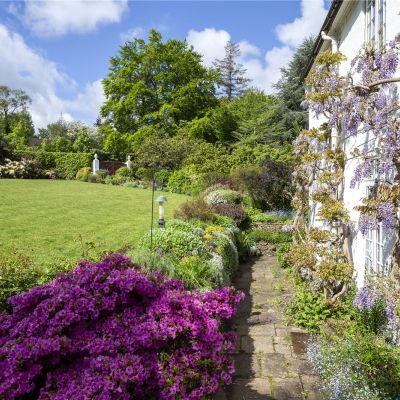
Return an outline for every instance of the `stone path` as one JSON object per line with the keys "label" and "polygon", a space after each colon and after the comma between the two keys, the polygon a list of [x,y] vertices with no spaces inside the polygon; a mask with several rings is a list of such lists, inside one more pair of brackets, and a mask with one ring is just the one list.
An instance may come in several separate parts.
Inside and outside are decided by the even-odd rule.
{"label": "stone path", "polygon": [[291,297],[291,287],[284,271],[278,267],[275,257],[263,255],[254,262],[242,266],[241,274],[236,279],[233,285],[245,292],[246,297],[241,304],[237,313],[231,322],[231,329],[236,331],[239,337],[234,357],[236,368],[233,383],[222,392],[215,396],[215,400],[321,400],[322,396],[318,394],[318,382],[317,377],[313,375],[310,367],[307,363],[305,355],[305,344],[308,337],[301,329],[285,326],[283,319],[283,308],[281,304]]}

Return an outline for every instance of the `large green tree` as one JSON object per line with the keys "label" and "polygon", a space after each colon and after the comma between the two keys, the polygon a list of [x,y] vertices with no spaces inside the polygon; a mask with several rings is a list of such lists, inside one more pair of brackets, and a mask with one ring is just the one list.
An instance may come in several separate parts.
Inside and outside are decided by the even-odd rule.
{"label": "large green tree", "polygon": [[201,65],[201,56],[188,46],[187,42],[173,39],[163,41],[160,32],[152,30],[149,35],[148,41],[141,39],[135,39],[122,45],[117,56],[111,58],[108,76],[103,81],[104,91],[106,100],[101,110],[104,122],[122,135],[133,135],[138,131],[152,125],[165,135],[172,135],[180,121],[189,121],[195,118],[204,116],[208,110],[216,105],[218,100],[215,95],[215,86],[216,74]]}
{"label": "large green tree", "polygon": [[315,41],[313,37],[309,37],[304,40],[286,67],[281,69],[281,77],[278,82],[274,85],[280,102],[279,109],[279,113],[282,124],[287,132],[287,135],[294,137],[298,131],[308,126],[308,112],[300,105],[305,98],[305,93],[304,72],[309,61],[312,56],[312,51]]}
{"label": "large green tree", "polygon": [[225,55],[223,59],[218,59],[213,63],[219,75],[218,84],[222,92],[227,98],[230,101],[236,96],[243,94],[246,90],[251,80],[245,77],[246,70],[239,61],[241,53],[240,51],[239,44],[229,41],[228,41],[225,47]]}

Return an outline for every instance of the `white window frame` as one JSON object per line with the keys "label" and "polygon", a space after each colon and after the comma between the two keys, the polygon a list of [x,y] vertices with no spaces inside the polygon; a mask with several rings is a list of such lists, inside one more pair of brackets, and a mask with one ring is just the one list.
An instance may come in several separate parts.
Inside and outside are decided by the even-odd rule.
{"label": "white window frame", "polygon": [[365,0],[365,40],[367,44],[375,44],[379,47],[382,47],[384,45],[386,38],[386,0]]}

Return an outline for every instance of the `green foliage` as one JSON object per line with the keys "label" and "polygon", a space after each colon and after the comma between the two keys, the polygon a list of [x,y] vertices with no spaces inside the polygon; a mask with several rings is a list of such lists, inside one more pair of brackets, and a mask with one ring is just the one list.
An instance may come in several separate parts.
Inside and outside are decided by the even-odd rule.
{"label": "green foliage", "polygon": [[388,322],[388,318],[386,310],[387,306],[386,300],[382,297],[375,301],[372,307],[363,309],[355,308],[355,320],[358,330],[367,334],[373,334],[377,335],[382,333],[382,327],[386,326]]}
{"label": "green foliage", "polygon": [[270,217],[259,209],[252,207],[245,207],[245,210],[250,219],[250,220],[252,223],[263,222],[271,222],[270,219]]}
{"label": "green foliage", "polygon": [[278,82],[274,85],[277,92],[277,96],[279,100],[279,104],[277,110],[282,128],[281,136],[288,138],[294,138],[301,129],[307,127],[308,123],[308,112],[300,105],[305,98],[305,86],[303,74],[309,61],[312,56],[312,52],[315,40],[313,36],[305,39],[289,62],[287,66],[281,69],[281,77]]}
{"label": "green foliage", "polygon": [[181,206],[176,210],[174,214],[176,218],[179,218],[187,221],[192,220],[198,220],[206,222],[211,222],[214,218],[213,211],[211,207],[200,197],[195,197],[181,204]]}
{"label": "green foliage", "polygon": [[85,182],[88,181],[88,178],[91,173],[91,168],[89,167],[84,167],[80,169],[79,169],[75,177],[76,180],[85,181]]}
{"label": "green foliage", "polygon": [[250,238],[256,242],[263,241],[273,244],[282,243],[286,243],[291,242],[292,238],[291,233],[289,232],[285,232],[278,230],[279,231],[264,229],[254,229],[256,230],[252,230],[250,234],[249,233]]}
{"label": "green foliage", "polygon": [[153,232],[153,242],[151,245],[151,237],[150,233],[146,234],[139,243],[138,248],[151,250],[166,255],[179,262],[183,257],[191,256],[210,257],[208,249],[199,236],[192,232],[189,232],[171,227],[167,227],[162,229],[158,229]]}
{"label": "green foliage", "polygon": [[277,246],[276,253],[278,265],[282,268],[290,268],[291,266],[290,261],[288,255],[290,251],[292,244],[288,242],[286,243],[281,243]]}
{"label": "green foliage", "polygon": [[310,332],[320,332],[320,328],[321,322],[331,318],[333,314],[329,304],[324,299],[323,295],[320,293],[314,293],[309,290],[306,285],[297,285],[295,296],[289,305],[286,311],[286,315],[291,324],[292,323],[298,326],[306,328]]}
{"label": "green foliage", "polygon": [[73,265],[67,262],[61,263],[52,263],[44,267],[36,263],[28,256],[20,251],[14,250],[6,254],[0,254],[0,312],[8,308],[7,301],[9,297],[20,293],[26,291],[34,286],[42,284],[54,279],[57,273],[65,272],[71,269]]}
{"label": "green foliage", "polygon": [[317,371],[329,390],[328,394],[333,396],[335,392],[345,393],[348,398],[355,398],[365,400],[397,399],[400,389],[400,349],[385,342],[383,338],[370,335],[357,335],[357,336],[344,339],[320,338],[312,349],[312,358],[317,367]]}
{"label": "green foliage", "polygon": [[245,92],[250,79],[245,77],[246,70],[242,67],[244,66],[237,61],[240,59],[241,53],[239,44],[229,41],[228,41],[225,47],[225,55],[223,59],[218,59],[214,62],[214,66],[218,73],[218,84],[223,94],[230,101],[236,96]]}
{"label": "green foliage", "polygon": [[169,178],[167,186],[168,190],[174,193],[182,193],[190,195],[195,195],[201,192],[205,185],[205,178],[204,174],[199,173],[195,165],[187,165],[179,170],[173,172]]}
{"label": "green foliage", "polygon": [[231,218],[235,223],[237,227],[242,227],[248,222],[248,217],[241,204],[216,204],[212,206],[213,211],[223,216]]}
{"label": "green foliage", "polygon": [[40,150],[38,151],[14,151],[13,154],[18,159],[23,159],[35,161],[37,162],[40,169],[47,170],[54,169],[58,178],[74,179],[79,169],[89,166],[92,160],[92,155],[89,153],[75,153],[53,152],[48,152]]}
{"label": "green foliage", "polygon": [[152,29],[147,42],[141,39],[126,42],[120,47],[119,54],[111,58],[108,77],[103,82],[106,99],[101,111],[110,125],[122,134],[132,134],[142,127],[152,125],[166,132],[170,132],[180,121],[188,121],[203,114],[217,103],[214,86],[215,76],[201,65],[201,56],[193,51],[186,42],[173,39],[163,42],[161,34]]}
{"label": "green foliage", "polygon": [[227,228],[233,228],[236,226],[235,221],[231,218],[230,217],[218,214],[213,214],[212,219],[213,224]]}
{"label": "green foliage", "polygon": [[117,178],[123,178],[127,179],[132,178],[133,175],[131,171],[128,167],[119,167],[115,172],[114,176]]}
{"label": "green foliage", "polygon": [[213,273],[209,262],[203,258],[198,256],[187,256],[180,260],[176,265],[174,271],[174,276],[179,279],[183,280],[187,289],[207,290],[211,290],[213,287],[212,283]]}
{"label": "green foliage", "polygon": [[128,252],[127,254],[132,260],[134,264],[140,265],[143,270],[150,273],[160,272],[167,276],[174,277],[174,267],[176,264],[169,258],[162,254],[146,249],[136,249]]}
{"label": "green foliage", "polygon": [[22,254],[16,252],[5,255],[6,254],[0,254],[0,312],[6,307],[6,299],[11,296],[27,290],[37,284],[41,277],[42,271],[35,266],[33,266],[32,260],[28,257]]}
{"label": "green foliage", "polygon": [[222,257],[224,268],[229,277],[232,278],[234,274],[237,270],[239,263],[239,258],[238,251],[236,247],[236,243],[228,236],[223,233],[216,233],[210,241],[211,248],[214,248],[216,253]]}

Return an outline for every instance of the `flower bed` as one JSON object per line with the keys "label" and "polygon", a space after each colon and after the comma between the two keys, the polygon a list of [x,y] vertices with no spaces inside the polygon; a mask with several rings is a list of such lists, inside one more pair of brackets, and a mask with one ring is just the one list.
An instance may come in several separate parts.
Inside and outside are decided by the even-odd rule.
{"label": "flower bed", "polygon": [[186,292],[181,281],[165,279],[160,273],[146,275],[125,256],[114,254],[97,263],[82,261],[72,272],[59,276],[56,280],[9,299],[13,312],[0,314],[0,397],[6,399],[22,398],[55,399],[75,398],[132,399],[203,399],[217,391],[221,382],[230,383],[234,365],[229,355],[234,346],[234,334],[220,332],[220,319],[231,317],[243,295],[231,287],[206,293]]}

